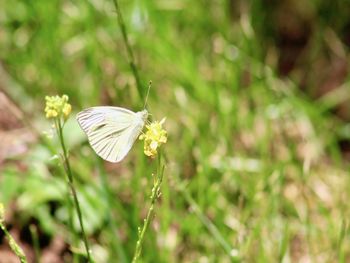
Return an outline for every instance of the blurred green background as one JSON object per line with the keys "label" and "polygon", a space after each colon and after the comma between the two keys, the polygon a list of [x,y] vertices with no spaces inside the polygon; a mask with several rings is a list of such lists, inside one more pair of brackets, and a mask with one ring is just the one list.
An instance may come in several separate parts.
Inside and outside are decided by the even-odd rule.
{"label": "blurred green background", "polygon": [[[161,197],[156,206],[156,213],[144,243],[141,262],[350,262],[349,214],[350,182],[349,174],[350,142],[349,76],[350,20],[350,3],[343,0],[326,1],[268,0],[235,1],[230,0],[197,1],[181,0],[120,0],[120,6],[145,92],[150,79],[153,83],[148,103],[153,119],[167,118],[165,125],[169,135],[168,143],[163,147],[167,161]],[[56,138],[46,139],[52,132],[50,123],[44,116],[45,95],[68,94],[74,111],[65,128],[65,136],[93,254],[97,262],[130,262],[137,237],[137,229],[147,212],[156,163],[143,156],[142,143],[137,142],[125,160],[119,164],[109,164],[95,155],[75,120],[75,114],[84,108],[99,105],[116,105],[139,111],[145,103],[139,98],[112,0],[53,0],[19,1],[0,0],[0,202],[4,202],[8,228],[23,248],[30,262],[35,262],[33,232],[38,233],[41,262],[72,262],[67,231],[66,189],[63,170],[59,156],[60,148]],[[0,233],[0,262],[16,262],[4,238]]]}

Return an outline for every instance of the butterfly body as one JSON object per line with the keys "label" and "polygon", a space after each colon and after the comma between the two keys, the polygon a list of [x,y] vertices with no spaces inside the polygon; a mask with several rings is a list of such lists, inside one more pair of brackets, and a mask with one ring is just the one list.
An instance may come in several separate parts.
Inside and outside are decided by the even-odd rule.
{"label": "butterfly body", "polygon": [[99,156],[105,160],[112,162],[120,162],[126,155],[141,132],[148,117],[148,113],[147,110],[140,111],[136,113],[125,108],[106,106],[102,106],[100,107],[95,107],[89,108],[78,113],[77,120],[80,126],[87,135],[90,145]]}

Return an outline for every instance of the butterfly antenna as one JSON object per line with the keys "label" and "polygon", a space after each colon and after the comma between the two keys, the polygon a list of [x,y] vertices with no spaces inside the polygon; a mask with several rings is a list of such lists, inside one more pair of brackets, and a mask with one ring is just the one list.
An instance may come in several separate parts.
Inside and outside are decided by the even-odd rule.
{"label": "butterfly antenna", "polygon": [[150,79],[148,88],[145,101],[144,106],[144,110],[146,107],[146,106],[148,99],[150,89],[152,85],[152,81]]}

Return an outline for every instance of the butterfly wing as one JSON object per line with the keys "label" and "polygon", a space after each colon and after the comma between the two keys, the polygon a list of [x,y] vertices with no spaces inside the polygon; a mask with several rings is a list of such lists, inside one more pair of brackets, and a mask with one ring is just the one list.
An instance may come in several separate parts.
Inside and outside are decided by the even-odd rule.
{"label": "butterfly wing", "polygon": [[104,107],[93,107],[78,113],[77,118],[78,122],[87,135],[90,145],[99,156],[104,159],[111,162],[119,162],[124,158],[131,148],[133,144],[143,128],[144,122],[139,116],[140,115],[124,108],[103,106]]}

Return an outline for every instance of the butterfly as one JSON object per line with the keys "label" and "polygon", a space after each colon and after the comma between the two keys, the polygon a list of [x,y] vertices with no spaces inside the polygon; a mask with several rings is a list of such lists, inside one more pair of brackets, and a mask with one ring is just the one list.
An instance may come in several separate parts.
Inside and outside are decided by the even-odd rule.
{"label": "butterfly", "polygon": [[78,113],[76,118],[80,126],[87,136],[91,146],[98,155],[105,160],[116,163],[122,161],[130,150],[135,141],[142,131],[148,117],[148,111],[145,109],[138,112],[134,112],[125,108],[108,106],[100,106],[88,108]]}

